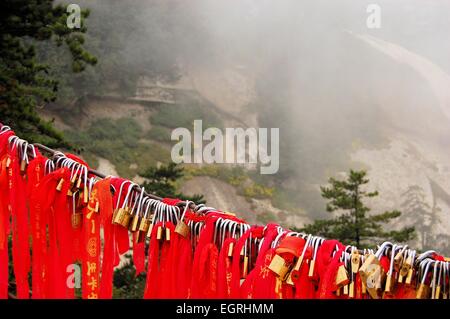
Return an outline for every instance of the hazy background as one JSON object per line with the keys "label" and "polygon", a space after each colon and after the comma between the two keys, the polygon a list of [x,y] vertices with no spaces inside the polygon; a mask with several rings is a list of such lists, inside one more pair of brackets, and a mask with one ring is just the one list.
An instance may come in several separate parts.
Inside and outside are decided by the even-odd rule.
{"label": "hazy background", "polygon": [[[377,212],[387,209],[401,209],[404,213],[400,224],[432,225],[434,238],[427,243],[447,249],[443,235],[450,235],[450,172],[449,168],[450,122],[450,1],[399,0],[373,1],[354,0],[328,1],[272,0],[206,1],[157,0],[143,1],[90,0],[77,2],[91,10],[85,44],[99,59],[99,65],[63,83],[63,96],[52,107],[41,111],[47,116],[56,118],[57,124],[75,141],[84,145],[86,157],[101,169],[139,180],[139,170],[150,164],[169,161],[171,142],[168,135],[173,128],[189,124],[199,117],[212,126],[280,127],[280,172],[272,176],[262,176],[249,167],[237,173],[231,169],[228,175],[214,168],[190,167],[192,175],[183,184],[184,192],[204,193],[209,205],[236,212],[255,222],[279,221],[285,224],[299,226],[314,219],[327,217],[319,189],[328,179],[352,168],[368,169],[371,189],[378,189],[381,195],[369,204]],[[432,212],[433,220],[424,220],[417,211],[408,206],[408,190],[415,186],[421,200]],[[366,8],[372,2],[381,6],[381,29],[368,29]],[[59,72],[64,73],[65,61],[54,61],[60,63]],[[43,45],[39,54],[50,55]],[[110,134],[115,128],[120,134]],[[254,185],[264,185],[262,190]]]}

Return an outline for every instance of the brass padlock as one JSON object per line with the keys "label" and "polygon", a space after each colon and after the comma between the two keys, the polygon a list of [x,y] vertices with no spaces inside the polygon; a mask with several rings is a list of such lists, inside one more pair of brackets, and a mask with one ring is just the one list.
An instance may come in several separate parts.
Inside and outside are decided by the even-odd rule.
{"label": "brass padlock", "polygon": [[179,220],[176,226],[175,231],[178,234],[185,238],[187,238],[189,234],[190,229],[189,228],[182,220]]}
{"label": "brass padlock", "polygon": [[349,285],[344,285],[343,288],[343,295],[349,295]]}
{"label": "brass padlock", "polygon": [[428,285],[421,283],[418,288],[416,294],[416,299],[427,299],[429,295],[430,289],[430,287]]}
{"label": "brass padlock", "polygon": [[81,188],[81,185],[82,181],[81,176],[77,179],[76,184],[76,188],[79,189]]}
{"label": "brass padlock", "polygon": [[437,285],[435,291],[434,299],[440,299],[441,291],[441,286],[439,285]]}
{"label": "brass padlock", "polygon": [[[375,263],[368,265],[365,272],[365,282],[367,291],[369,294],[373,299],[377,299],[380,297],[380,293],[382,288],[382,284],[384,275],[382,268],[379,264]],[[375,261],[378,261],[377,257]]]}
{"label": "brass padlock", "polygon": [[249,259],[248,256],[244,256],[243,261],[243,263],[242,278],[246,279],[245,278],[247,277],[248,271],[248,263]]}
{"label": "brass padlock", "polygon": [[130,212],[129,207],[125,207],[125,208],[120,224],[121,225],[126,228],[128,228],[129,225],[131,220],[131,216]]}
{"label": "brass padlock", "polygon": [[88,204],[89,200],[89,194],[87,185],[85,185],[83,191],[83,202],[85,205]]}
{"label": "brass padlock", "polygon": [[313,277],[314,275],[315,260],[313,258],[310,262],[309,267],[308,277]]}
{"label": "brass padlock", "polygon": [[367,294],[367,292],[366,283],[362,281],[361,282],[361,294],[363,295]]}
{"label": "brass padlock", "polygon": [[395,280],[391,274],[388,274],[386,278],[385,288],[384,291],[389,293],[393,292]]}
{"label": "brass padlock", "polygon": [[64,179],[62,178],[61,178],[58,183],[56,189],[59,193],[60,191],[61,193],[62,189],[64,183]]}
{"label": "brass padlock", "polygon": [[355,296],[354,292],[355,292],[354,284],[353,280],[349,285],[349,292],[348,297],[350,298],[354,298]]}
{"label": "brass padlock", "polygon": [[77,229],[81,227],[82,218],[82,214],[78,212],[75,212],[71,214],[71,222],[72,228]]}
{"label": "brass padlock", "polygon": [[354,250],[352,253],[351,262],[351,269],[354,274],[358,273],[360,264],[360,255],[359,255],[358,251]]}
{"label": "brass padlock", "polygon": [[346,285],[350,282],[345,266],[343,264],[339,266],[336,277],[336,283],[337,287],[342,287]]}
{"label": "brass padlock", "polygon": [[165,230],[165,237],[166,241],[170,241],[171,237],[170,230],[171,229],[167,228]]}
{"label": "brass padlock", "polygon": [[282,279],[284,279],[288,273],[289,269],[289,268],[286,264],[285,260],[280,256],[276,254],[273,258],[268,268],[272,271],[279,277]]}
{"label": "brass padlock", "polygon": [[146,233],[148,230],[151,222],[150,219],[146,218],[142,218],[139,226],[139,231],[144,232]]}
{"label": "brass padlock", "polygon": [[157,230],[157,234],[156,238],[157,240],[161,240],[162,236],[162,226],[158,226]]}
{"label": "brass padlock", "polygon": [[232,257],[233,255],[234,244],[232,243],[231,242],[228,248],[228,257]]}
{"label": "brass padlock", "polygon": [[394,266],[395,272],[399,272],[399,271],[401,268],[403,260],[403,255],[402,251],[400,251],[395,255],[394,260]]}
{"label": "brass padlock", "polygon": [[130,229],[129,230],[133,232],[137,231],[139,222],[139,215],[137,214],[135,214],[132,219],[132,221],[130,225]]}
{"label": "brass padlock", "polygon": [[414,272],[413,269],[414,268],[410,268],[408,271],[407,278],[406,276],[405,284],[410,285],[411,285],[413,277]]}
{"label": "brass padlock", "polygon": [[114,212],[113,221],[114,224],[121,224],[122,220],[123,220],[124,216],[126,213],[124,208],[119,208]]}
{"label": "brass padlock", "polygon": [[411,268],[412,261],[412,257],[410,256],[408,256],[406,260],[403,262],[399,272],[399,277],[398,282],[403,282],[403,279],[408,276],[409,272]]}

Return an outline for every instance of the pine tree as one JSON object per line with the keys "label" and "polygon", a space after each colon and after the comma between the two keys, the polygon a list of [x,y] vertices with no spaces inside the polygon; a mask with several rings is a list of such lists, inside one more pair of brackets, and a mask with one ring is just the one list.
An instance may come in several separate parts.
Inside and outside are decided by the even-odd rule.
{"label": "pine tree", "polygon": [[[5,124],[13,126],[16,133],[23,138],[44,143],[50,146],[67,146],[61,133],[54,129],[51,123],[41,119],[35,109],[56,99],[58,88],[58,81],[49,75],[51,68],[37,59],[35,47],[35,43],[53,39],[58,47],[65,43],[72,57],[72,72],[82,72],[88,64],[94,65],[97,60],[83,48],[84,39],[82,35],[87,30],[83,25],[78,29],[70,29],[67,25],[68,14],[65,7],[61,5],[54,6],[54,0],[1,0],[0,5],[0,120]],[[82,23],[90,12],[84,9],[81,13]]]}
{"label": "pine tree", "polygon": [[378,243],[382,240],[393,240],[397,242],[404,242],[413,238],[415,230],[414,227],[407,227],[397,231],[385,231],[385,224],[401,216],[401,212],[396,210],[392,211],[387,211],[380,214],[369,214],[370,208],[364,205],[364,200],[378,196],[378,192],[374,191],[370,192],[365,190],[365,186],[369,181],[366,177],[366,171],[355,171],[351,170],[346,180],[338,180],[334,178],[329,179],[330,186],[321,187],[322,197],[329,200],[326,206],[327,211],[331,213],[336,212],[337,216],[331,219],[321,220],[317,220],[312,224],[305,226],[301,231],[325,237],[339,240],[345,244],[353,245],[364,248],[366,246]]}

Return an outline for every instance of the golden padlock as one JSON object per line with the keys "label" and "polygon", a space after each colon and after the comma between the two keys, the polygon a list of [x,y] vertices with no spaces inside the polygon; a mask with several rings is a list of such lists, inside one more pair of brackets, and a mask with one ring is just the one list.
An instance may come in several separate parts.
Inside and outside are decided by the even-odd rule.
{"label": "golden padlock", "polygon": [[374,299],[378,299],[380,296],[380,294],[382,286],[383,276],[382,267],[378,264],[374,263],[367,266],[365,276],[366,289],[370,296]]}
{"label": "golden padlock", "polygon": [[170,230],[171,229],[167,228],[165,230],[165,237],[166,241],[170,241],[171,237]]}
{"label": "golden padlock", "polygon": [[386,278],[386,280],[384,292],[388,292],[389,293],[393,292],[395,280],[391,274],[388,274]]}
{"label": "golden padlock", "polygon": [[354,290],[355,292],[354,286],[354,282],[352,281],[349,285],[349,292],[348,297],[350,298],[354,298]]}
{"label": "golden padlock", "polygon": [[413,277],[414,272],[413,269],[414,268],[410,268],[408,271],[407,278],[406,276],[405,284],[410,285],[411,285]]}
{"label": "golden padlock", "polygon": [[352,252],[351,263],[351,269],[354,274],[358,273],[359,268],[360,264],[360,256],[358,252],[356,250]]}
{"label": "golden padlock", "polygon": [[438,285],[437,284],[435,292],[434,299],[440,299],[441,291],[441,287],[442,286]]}
{"label": "golden padlock", "polygon": [[[336,283],[337,287],[342,287],[346,285],[350,282],[345,266],[343,264],[339,266],[336,277]],[[347,293],[348,295],[348,292]]]}
{"label": "golden padlock", "polygon": [[139,216],[137,213],[133,216],[132,221],[130,225],[130,229],[129,230],[133,232],[137,231],[139,222]]}
{"label": "golden padlock", "polygon": [[232,243],[231,242],[228,248],[228,257],[232,257],[233,255],[234,244]]}
{"label": "golden padlock", "polygon": [[124,211],[122,219],[120,223],[123,227],[128,228],[129,225],[131,220],[131,215],[128,207],[126,207]]}
{"label": "golden padlock", "polygon": [[113,221],[114,224],[121,224],[122,220],[123,220],[124,216],[126,213],[124,208],[119,208],[114,212]]}
{"label": "golden padlock", "polygon": [[147,218],[142,218],[139,226],[139,231],[147,233],[146,232],[148,231],[151,221]]}
{"label": "golden padlock", "polygon": [[76,188],[79,189],[81,188],[81,185],[82,181],[81,176],[77,179],[76,184]]}
{"label": "golden padlock", "polygon": [[361,282],[361,294],[364,295],[367,293],[366,283],[362,281]]}
{"label": "golden padlock", "polygon": [[56,189],[59,193],[60,191],[61,193],[62,189],[64,183],[64,179],[62,178],[61,178],[58,183]]}
{"label": "golden padlock", "polygon": [[178,234],[185,238],[187,238],[189,234],[190,229],[189,228],[184,221],[180,220],[179,220],[176,226],[175,231]]}
{"label": "golden padlock", "polygon": [[157,240],[161,240],[162,236],[162,226],[158,226],[157,230],[157,234],[156,238]]}
{"label": "golden padlock", "polygon": [[403,255],[402,251],[400,251],[395,255],[394,260],[394,266],[395,272],[399,272],[399,271],[401,268],[403,260]]}
{"label": "golden padlock", "polygon": [[83,202],[84,204],[88,204],[89,200],[89,194],[87,185],[85,185],[83,191]]}
{"label": "golden padlock", "polygon": [[313,258],[310,262],[309,267],[308,277],[313,277],[314,275],[315,260]]}
{"label": "golden padlock", "polygon": [[349,293],[349,285],[344,285],[343,288],[343,295],[348,295]]}
{"label": "golden padlock", "polygon": [[249,259],[248,256],[244,256],[243,260],[243,264],[242,277],[244,280],[247,276],[248,272],[248,263]]}
{"label": "golden padlock", "polygon": [[430,289],[428,285],[421,283],[418,288],[416,294],[416,299],[426,299],[428,298]]}
{"label": "golden padlock", "polygon": [[289,270],[288,266],[286,264],[285,260],[280,256],[276,254],[273,258],[268,268],[272,271],[279,277],[283,280],[286,276]]}

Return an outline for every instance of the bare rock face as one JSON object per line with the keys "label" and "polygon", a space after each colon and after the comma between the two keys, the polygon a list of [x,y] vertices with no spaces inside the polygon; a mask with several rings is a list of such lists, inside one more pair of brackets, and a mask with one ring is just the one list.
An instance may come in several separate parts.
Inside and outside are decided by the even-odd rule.
{"label": "bare rock face", "polygon": [[[437,249],[445,249],[445,243],[439,243],[438,238],[449,233],[450,225],[450,169],[448,164],[450,158],[431,150],[430,143],[423,145],[401,136],[396,136],[386,147],[379,149],[360,149],[352,154],[352,159],[368,166],[368,176],[371,188],[379,190],[380,195],[367,203],[375,212],[397,209],[401,210],[403,214],[394,224],[394,229],[403,226],[415,226],[418,236],[413,246],[420,249],[424,244],[426,249],[431,245]],[[412,203],[412,198],[416,198],[419,203]],[[436,238],[430,243],[432,237]]]}

